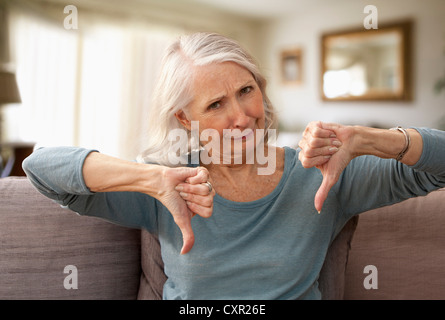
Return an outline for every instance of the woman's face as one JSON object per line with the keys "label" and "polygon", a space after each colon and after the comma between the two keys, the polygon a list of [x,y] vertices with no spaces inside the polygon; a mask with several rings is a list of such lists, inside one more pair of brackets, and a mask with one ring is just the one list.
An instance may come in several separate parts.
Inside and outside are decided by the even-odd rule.
{"label": "woman's face", "polygon": [[193,99],[186,109],[178,112],[176,115],[178,119],[187,129],[191,130],[191,121],[199,121],[199,128],[200,138],[202,132],[207,129],[212,129],[219,133],[221,146],[224,139],[227,139],[227,129],[232,130],[229,138],[232,142],[236,141],[242,144],[244,150],[246,141],[253,138],[256,129],[265,129],[265,117],[262,93],[251,73],[246,69],[233,62],[225,62],[221,63],[194,67],[193,77],[192,81],[193,85],[192,92]]}

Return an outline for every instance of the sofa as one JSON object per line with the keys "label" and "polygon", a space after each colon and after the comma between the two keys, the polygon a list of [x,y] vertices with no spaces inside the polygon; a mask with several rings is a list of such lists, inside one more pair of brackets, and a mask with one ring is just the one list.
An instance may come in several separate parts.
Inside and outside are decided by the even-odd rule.
{"label": "sofa", "polygon": [[[145,231],[123,227],[92,217],[82,217],[46,198],[34,188],[26,177],[9,177],[0,179],[0,299],[15,300],[29,299],[38,300],[130,300],[143,299],[158,300],[162,298],[162,286],[166,279],[160,254],[159,240]],[[336,300],[391,299],[445,299],[445,293],[445,210],[445,189],[441,189],[423,197],[413,198],[398,204],[366,212],[350,220],[331,245],[319,279],[319,285],[324,299]]]}

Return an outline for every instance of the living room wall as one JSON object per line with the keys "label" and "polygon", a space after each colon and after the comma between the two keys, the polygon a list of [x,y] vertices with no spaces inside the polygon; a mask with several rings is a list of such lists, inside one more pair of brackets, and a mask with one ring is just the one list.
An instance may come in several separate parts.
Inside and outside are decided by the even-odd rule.
{"label": "living room wall", "polygon": [[[5,142],[30,142],[36,146],[73,145],[97,149],[104,153],[132,160],[143,150],[148,123],[147,114],[151,104],[151,96],[163,52],[166,46],[181,34],[199,31],[210,31],[222,33],[237,39],[252,51],[256,51],[255,29],[256,23],[247,18],[180,0],[134,0],[120,1],[86,0],[0,0],[0,5],[7,6],[10,35],[8,43],[11,53],[11,64],[16,72],[22,103],[2,108],[4,122]],[[77,28],[65,28],[65,20],[69,15],[63,11],[68,4],[76,8]],[[7,46],[0,42],[0,49]]]}
{"label": "living room wall", "polygon": [[[436,81],[445,75],[445,1],[441,0],[418,1],[414,0],[390,0],[359,1],[339,0],[322,6],[318,0],[306,5],[299,10],[279,19],[262,24],[260,32],[262,36],[262,49],[260,59],[264,72],[269,80],[269,94],[280,114],[281,125],[287,130],[300,130],[308,121],[319,120],[349,124],[377,125],[387,127],[397,125],[439,127],[445,112],[445,93],[435,94],[433,88]],[[394,20],[409,18],[414,21],[413,40],[413,100],[405,102],[326,102],[321,99],[320,88],[320,63],[321,59],[320,38],[323,33],[363,26],[363,21],[367,14],[362,12],[368,3],[377,6],[379,23],[388,23]],[[279,59],[281,49],[300,47],[303,52],[303,83],[298,86],[284,86],[280,81],[280,70]]]}
{"label": "living room wall", "polygon": [[[221,32],[238,40],[257,57],[269,82],[269,94],[279,113],[281,124],[286,131],[300,131],[309,121],[316,120],[330,121],[352,124],[377,125],[387,127],[396,125],[409,126],[413,125],[438,127],[445,114],[445,93],[438,95],[433,93],[434,82],[445,74],[445,21],[443,17],[445,10],[445,1],[441,0],[377,0],[370,2],[362,0],[314,0],[301,2],[300,10],[295,9],[296,5],[285,11],[289,13],[274,20],[254,18],[242,14],[229,13],[215,8],[197,4],[192,1],[174,0],[129,0],[124,2],[96,0],[73,0],[70,4],[77,5],[79,12],[80,33],[88,34],[86,27],[89,20],[103,19],[115,21],[119,27],[134,22],[153,25],[157,29],[173,29],[180,33],[200,30]],[[319,90],[320,76],[320,36],[324,33],[351,27],[361,27],[366,16],[362,11],[367,4],[374,4],[378,9],[379,24],[405,18],[412,18],[415,23],[414,31],[413,70],[413,100],[408,102],[340,102],[330,103],[322,101]],[[0,0],[11,4],[18,10],[53,21],[56,26],[63,29],[63,7],[68,4],[63,0]],[[303,83],[298,86],[283,86],[280,81],[279,64],[280,51],[290,47],[300,47],[303,51]],[[119,127],[113,126],[113,134],[121,136],[123,146],[117,155],[132,158],[135,152],[125,141],[136,141],[133,118],[138,121],[146,118],[134,116],[128,121],[129,113],[125,111],[126,117],[117,117],[121,123]],[[73,118],[78,128],[70,135],[74,136],[79,132],[91,137],[81,119]],[[36,129],[50,131],[59,121],[48,122]],[[24,108],[27,101],[33,101],[22,91],[22,108],[10,108],[16,111]],[[138,91],[130,94],[137,99],[139,95],[149,96],[147,88]],[[74,138],[66,143],[89,144]],[[92,137],[90,143],[104,151]],[[14,138],[23,139],[20,135],[11,134]],[[126,101],[135,110],[135,103]],[[21,78],[31,82],[29,75]],[[55,109],[67,104],[55,104]],[[129,133],[120,135],[118,129]],[[52,79],[56,83],[63,82],[58,79]],[[104,128],[97,132],[108,132]],[[49,93],[58,91],[47,89]],[[30,122],[36,121],[30,116]],[[63,126],[65,132],[69,126]],[[122,103],[122,110],[127,110]],[[19,128],[12,123],[12,128]],[[75,115],[80,113],[73,109]],[[53,141],[42,141],[49,144]],[[61,136],[48,134],[55,137]]]}

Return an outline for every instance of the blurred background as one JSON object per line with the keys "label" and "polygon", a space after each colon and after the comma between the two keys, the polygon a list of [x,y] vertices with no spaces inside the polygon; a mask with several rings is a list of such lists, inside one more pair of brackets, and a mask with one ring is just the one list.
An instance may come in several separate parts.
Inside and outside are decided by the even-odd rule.
{"label": "blurred background", "polygon": [[[71,145],[93,148],[105,153],[126,159],[134,159],[144,147],[144,135],[152,91],[163,49],[180,34],[200,31],[218,32],[238,40],[256,59],[268,82],[268,95],[278,112],[280,123],[279,144],[295,145],[304,126],[310,121],[317,120],[382,127],[403,126],[423,126],[445,129],[445,34],[445,0],[373,0],[372,4],[379,12],[373,18],[379,29],[408,20],[411,28],[406,36],[389,44],[390,35],[377,46],[370,38],[344,43],[345,39],[356,39],[357,31],[369,35],[376,30],[367,30],[363,23],[372,12],[363,12],[369,1],[355,0],[72,0],[0,0],[0,78],[1,146],[3,174],[15,174],[10,169],[34,148],[42,146]],[[371,71],[381,70],[379,93],[371,94]],[[341,35],[334,40],[327,39],[326,35],[336,35],[354,30],[354,36]],[[380,93],[391,89],[393,93],[387,96]]]}

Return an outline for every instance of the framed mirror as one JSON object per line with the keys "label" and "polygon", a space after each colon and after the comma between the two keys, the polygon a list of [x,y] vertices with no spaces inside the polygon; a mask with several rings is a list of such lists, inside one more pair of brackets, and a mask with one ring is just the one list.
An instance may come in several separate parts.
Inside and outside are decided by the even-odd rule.
{"label": "framed mirror", "polygon": [[380,26],[376,29],[360,29],[331,33],[322,35],[321,89],[322,99],[326,101],[389,100],[408,100],[412,99],[411,76],[411,47],[412,21],[404,21],[403,22]]}

